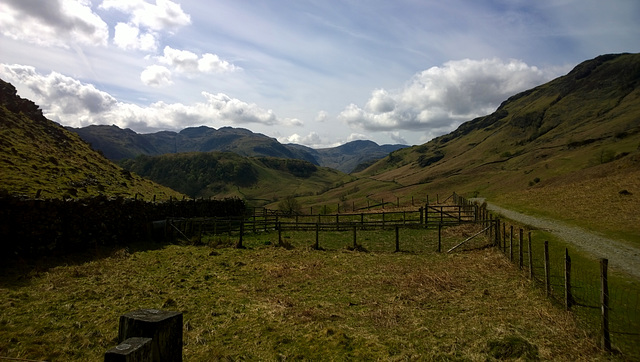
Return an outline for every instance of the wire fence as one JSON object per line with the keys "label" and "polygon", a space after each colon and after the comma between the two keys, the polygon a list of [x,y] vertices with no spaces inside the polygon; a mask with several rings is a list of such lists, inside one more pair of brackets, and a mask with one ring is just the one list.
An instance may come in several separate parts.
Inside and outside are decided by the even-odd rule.
{"label": "wire fence", "polygon": [[542,288],[551,300],[572,311],[589,332],[598,338],[603,349],[620,353],[632,359],[640,359],[640,283],[636,280],[608,267],[607,259],[593,260],[576,252],[570,253],[566,246],[552,244],[537,235],[540,231],[528,230],[503,223],[497,245],[507,258],[520,268],[525,275]]}

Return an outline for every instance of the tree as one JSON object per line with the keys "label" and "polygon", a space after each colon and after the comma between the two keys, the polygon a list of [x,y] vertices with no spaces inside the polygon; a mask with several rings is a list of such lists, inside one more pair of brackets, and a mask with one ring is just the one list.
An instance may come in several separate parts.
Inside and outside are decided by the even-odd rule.
{"label": "tree", "polygon": [[300,213],[301,209],[301,206],[298,201],[294,196],[290,195],[284,199],[279,202],[278,207],[279,211],[291,216],[292,215]]}

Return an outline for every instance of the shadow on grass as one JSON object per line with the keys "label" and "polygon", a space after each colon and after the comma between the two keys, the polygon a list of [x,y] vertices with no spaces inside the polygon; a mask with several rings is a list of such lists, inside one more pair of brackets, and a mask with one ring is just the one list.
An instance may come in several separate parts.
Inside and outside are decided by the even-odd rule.
{"label": "shadow on grass", "polygon": [[79,251],[73,251],[66,253],[57,252],[50,255],[45,255],[34,257],[16,257],[4,256],[0,261],[0,287],[5,288],[18,288],[27,285],[31,280],[52,269],[61,266],[78,266],[89,262],[112,257],[117,257],[126,254],[131,254],[142,251],[158,250],[170,245],[176,244],[176,242],[164,241],[155,242],[149,240],[118,245],[108,246],[97,246]]}

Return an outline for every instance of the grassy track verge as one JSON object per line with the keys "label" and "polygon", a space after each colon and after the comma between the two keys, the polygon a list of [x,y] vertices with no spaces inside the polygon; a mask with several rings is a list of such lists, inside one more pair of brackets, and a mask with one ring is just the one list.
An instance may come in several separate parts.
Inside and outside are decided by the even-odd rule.
{"label": "grassy track verge", "polygon": [[[388,232],[376,233],[390,239],[390,245],[377,241],[374,234],[362,235],[362,247],[370,252],[346,250],[351,241],[351,232],[338,235],[322,234],[321,251],[311,250],[314,233],[285,235],[289,248],[275,247],[277,233],[259,234],[245,239],[246,249],[169,245],[142,245],[116,251],[105,257],[86,261],[69,260],[62,266],[33,268],[19,267],[4,271],[0,280],[0,356],[49,360],[100,360],[105,350],[116,345],[118,316],[141,307],[184,311],[184,355],[186,361],[226,359],[279,360],[295,358],[317,360],[373,359],[388,360],[424,359],[429,360],[488,360],[511,357],[562,360],[605,360],[594,340],[579,328],[571,315],[552,305],[495,249],[475,249],[453,254],[433,253],[433,234],[428,238],[415,230],[413,246],[407,230],[402,253],[393,253],[393,236]],[[468,231],[445,233],[447,246],[463,240]]]}

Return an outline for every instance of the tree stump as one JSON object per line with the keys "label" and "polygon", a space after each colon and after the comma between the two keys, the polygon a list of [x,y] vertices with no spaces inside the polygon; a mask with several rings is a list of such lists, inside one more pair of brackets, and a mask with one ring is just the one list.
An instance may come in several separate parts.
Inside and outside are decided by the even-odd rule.
{"label": "tree stump", "polygon": [[151,338],[152,361],[182,361],[183,329],[183,318],[182,313],[173,311],[163,311],[155,309],[143,309],[122,315],[119,321],[119,330],[118,341],[121,343],[125,340],[132,337],[142,337]]}
{"label": "tree stump", "polygon": [[152,362],[152,338],[133,337],[125,340],[117,346],[107,351],[104,360],[106,362]]}

